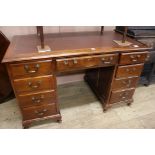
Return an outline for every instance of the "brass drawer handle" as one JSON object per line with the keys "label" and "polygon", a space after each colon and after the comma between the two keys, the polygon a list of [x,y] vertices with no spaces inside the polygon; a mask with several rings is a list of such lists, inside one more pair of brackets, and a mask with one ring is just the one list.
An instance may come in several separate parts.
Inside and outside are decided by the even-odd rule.
{"label": "brass drawer handle", "polygon": [[64,60],[64,64],[67,65],[68,64],[68,60]]}
{"label": "brass drawer handle", "polygon": [[28,86],[33,89],[36,89],[40,87],[41,81],[37,81],[39,82],[36,82],[36,84],[32,84],[32,82],[28,82]]}
{"label": "brass drawer handle", "polygon": [[78,63],[77,59],[73,59],[73,63],[76,64]]}
{"label": "brass drawer handle", "polygon": [[123,79],[122,83],[128,87],[132,86],[131,85],[131,80],[124,81]]}
{"label": "brass drawer handle", "polygon": [[113,57],[110,57],[111,62],[113,59]]}
{"label": "brass drawer handle", "polygon": [[122,99],[126,99],[126,96],[121,96]]}
{"label": "brass drawer handle", "polygon": [[145,57],[145,61],[148,61],[150,58],[150,54],[147,54],[146,59]]}
{"label": "brass drawer handle", "polygon": [[131,55],[131,57],[130,55],[131,61],[135,62],[139,61],[137,60],[142,56],[140,55],[134,55],[136,56]]}
{"label": "brass drawer handle", "polygon": [[122,99],[126,99],[129,94],[128,92],[123,92],[125,93],[120,94],[120,96]]}
{"label": "brass drawer handle", "polygon": [[42,102],[43,98],[44,100],[44,95],[41,95],[41,96],[37,98],[38,97],[32,97],[32,102],[37,104],[41,102]]}
{"label": "brass drawer handle", "polygon": [[105,58],[100,59],[102,60],[104,64],[111,64],[111,61],[105,61]]}
{"label": "brass drawer handle", "polygon": [[130,69],[128,68],[125,70],[128,72],[132,72],[136,71],[136,68],[135,67]]}
{"label": "brass drawer handle", "polygon": [[49,110],[45,109],[41,111],[35,110],[35,114],[39,115],[40,116],[44,115],[44,114]]}
{"label": "brass drawer handle", "polygon": [[34,66],[34,70],[30,70],[30,67],[28,65],[24,65],[24,68],[27,73],[35,73],[39,71],[37,70],[41,67],[39,66],[41,65],[37,64]]}

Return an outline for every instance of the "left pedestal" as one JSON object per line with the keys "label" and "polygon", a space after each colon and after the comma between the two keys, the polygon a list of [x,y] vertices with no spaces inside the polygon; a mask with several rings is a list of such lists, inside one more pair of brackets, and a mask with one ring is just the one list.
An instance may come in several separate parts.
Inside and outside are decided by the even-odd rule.
{"label": "left pedestal", "polygon": [[48,119],[53,119],[57,121],[61,121],[61,116],[59,108],[57,101],[57,88],[55,72],[55,62],[51,60],[37,60],[33,61],[26,61],[7,64],[7,67],[11,81],[14,90],[23,118],[23,126],[24,128],[28,128],[33,122]]}

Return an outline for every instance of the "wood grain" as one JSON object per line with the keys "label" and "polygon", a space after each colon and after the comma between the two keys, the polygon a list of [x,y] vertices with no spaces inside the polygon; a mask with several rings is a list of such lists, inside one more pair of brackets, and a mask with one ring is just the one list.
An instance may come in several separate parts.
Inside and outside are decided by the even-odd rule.
{"label": "wood grain", "polygon": [[14,80],[14,86],[17,93],[28,93],[32,92],[30,93],[37,92],[47,90],[52,90],[54,89],[55,91],[55,80],[54,76],[50,76],[52,75],[48,76],[44,76],[31,78],[18,79]]}
{"label": "wood grain", "polygon": [[118,61],[118,54],[104,54],[106,55],[93,56],[77,57],[62,59],[57,59],[57,72],[60,72],[74,70],[78,70],[91,68],[100,67],[112,66],[116,64]]}
{"label": "wood grain", "polygon": [[123,66],[119,66],[117,70],[116,77],[117,78],[129,77],[136,76],[140,76],[141,73],[143,68],[143,64],[136,64],[134,65],[129,65]]}
{"label": "wood grain", "polygon": [[50,104],[46,105],[40,106],[35,107],[37,106],[27,108],[23,108],[22,110],[23,116],[23,120],[29,120],[37,118],[40,118],[53,115],[57,114],[57,111],[56,104]]}
{"label": "wood grain", "polygon": [[[143,44],[135,40],[128,37],[127,36],[126,40],[132,43],[132,46],[122,47],[116,44],[113,40],[120,40],[122,39],[122,35],[116,32],[109,31],[105,31],[102,35],[98,34],[101,32],[86,32],[70,33],[52,34],[46,34],[45,37],[45,44],[49,45],[52,51],[43,53],[38,53],[37,46],[40,45],[39,39],[38,39],[37,35],[31,35],[15,36],[12,41],[3,60],[3,62],[9,62],[27,60],[32,60],[46,58],[54,58],[58,57],[77,56],[88,55],[101,54],[112,53],[117,51],[122,52],[135,52],[141,50],[146,50],[150,49],[150,48]],[[139,47],[134,47],[133,45],[137,45]]]}
{"label": "wood grain", "polygon": [[122,101],[131,100],[135,90],[133,87],[132,89],[128,89],[121,91],[112,91],[111,98],[110,99],[110,103],[108,104],[116,103]]}
{"label": "wood grain", "polygon": [[55,69],[54,70],[54,65],[52,65],[52,61],[51,60],[47,61],[46,60],[42,61],[32,61],[20,63],[9,64],[11,65],[9,66],[12,74],[13,78],[17,79],[18,78],[32,77],[36,76],[49,75],[53,73]]}
{"label": "wood grain", "polygon": [[57,102],[56,98],[56,94],[55,90],[51,90],[49,91],[45,91],[36,93],[32,93],[24,95],[19,95],[18,98],[20,103],[20,107],[24,108],[25,107],[37,106],[42,105],[50,104],[55,103]]}
{"label": "wood grain", "polygon": [[142,52],[128,53],[123,53],[121,54],[119,64],[123,65],[130,64],[142,63],[146,61],[149,53],[147,50],[146,52]]}

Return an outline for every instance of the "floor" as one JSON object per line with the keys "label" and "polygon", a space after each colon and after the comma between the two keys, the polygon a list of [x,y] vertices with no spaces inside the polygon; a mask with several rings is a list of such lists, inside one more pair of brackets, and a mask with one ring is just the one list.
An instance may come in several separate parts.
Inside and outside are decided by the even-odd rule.
{"label": "floor", "polygon": [[[38,123],[33,124],[29,129],[39,129],[62,128],[60,129],[69,128],[87,128],[85,129],[94,128],[101,128],[124,129],[128,128],[130,129],[155,128],[155,83],[147,87],[143,86],[139,86],[136,90],[134,97],[134,101],[131,106],[121,105],[117,105],[110,109],[105,113],[103,113],[102,107],[100,103],[92,92],[89,87],[85,82],[81,81],[82,82],[78,82],[62,85],[58,87],[58,94],[62,117],[62,123],[57,123],[51,120],[42,121]],[[21,123],[21,115],[19,109],[17,105],[16,98],[10,101],[2,104],[0,104],[0,128],[22,128]]]}

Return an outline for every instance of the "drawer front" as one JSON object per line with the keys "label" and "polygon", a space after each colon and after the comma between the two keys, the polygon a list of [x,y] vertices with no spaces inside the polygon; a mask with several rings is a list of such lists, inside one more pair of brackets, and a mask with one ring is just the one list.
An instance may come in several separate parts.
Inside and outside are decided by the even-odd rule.
{"label": "drawer front", "polygon": [[119,66],[117,70],[116,77],[117,78],[129,77],[136,76],[140,76],[141,73],[143,68],[143,64],[138,64],[136,65],[131,65],[123,66]]}
{"label": "drawer front", "polygon": [[91,68],[101,66],[101,67],[104,66],[110,66],[116,64],[118,60],[118,55],[116,54],[107,54],[107,55],[91,56],[78,57],[62,59],[57,59],[57,71],[63,72],[64,71],[76,70],[86,68]]}
{"label": "drawer front", "polygon": [[149,52],[137,52],[135,53],[123,53],[121,54],[119,64],[123,65],[128,64],[140,63],[144,63],[147,59],[149,56]]}
{"label": "drawer front", "polygon": [[127,89],[129,90],[119,91],[112,91],[110,100],[110,104],[116,103],[121,101],[125,101],[131,99],[132,99],[132,97],[134,93],[135,89]]}
{"label": "drawer front", "polygon": [[112,87],[112,90],[117,90],[131,88],[135,88],[139,79],[138,77],[133,77],[135,78],[131,78],[119,79],[115,79]]}
{"label": "drawer front", "polygon": [[57,110],[56,104],[48,104],[50,105],[36,106],[37,107],[33,106],[35,107],[24,108],[22,109],[23,119],[24,120],[28,120],[32,119],[41,118],[56,114],[58,113]]}
{"label": "drawer front", "polygon": [[48,91],[40,93],[36,93],[24,95],[19,95],[18,97],[20,105],[20,107],[24,108],[23,107],[37,106],[45,104],[49,104],[56,103],[56,95],[55,90],[51,90],[53,91]]}
{"label": "drawer front", "polygon": [[13,78],[18,78],[23,77],[21,78],[28,77],[43,75],[48,75],[52,74],[52,73],[54,70],[54,63],[51,61],[47,61],[41,62],[43,61],[40,61],[36,62],[31,62],[16,64],[11,64],[9,65],[11,72]]}
{"label": "drawer front", "polygon": [[18,80],[14,80],[14,87],[16,92],[19,93],[31,93],[39,91],[52,90],[54,89],[55,91],[56,85],[56,81],[54,76],[43,76],[45,77],[41,77],[27,78]]}

